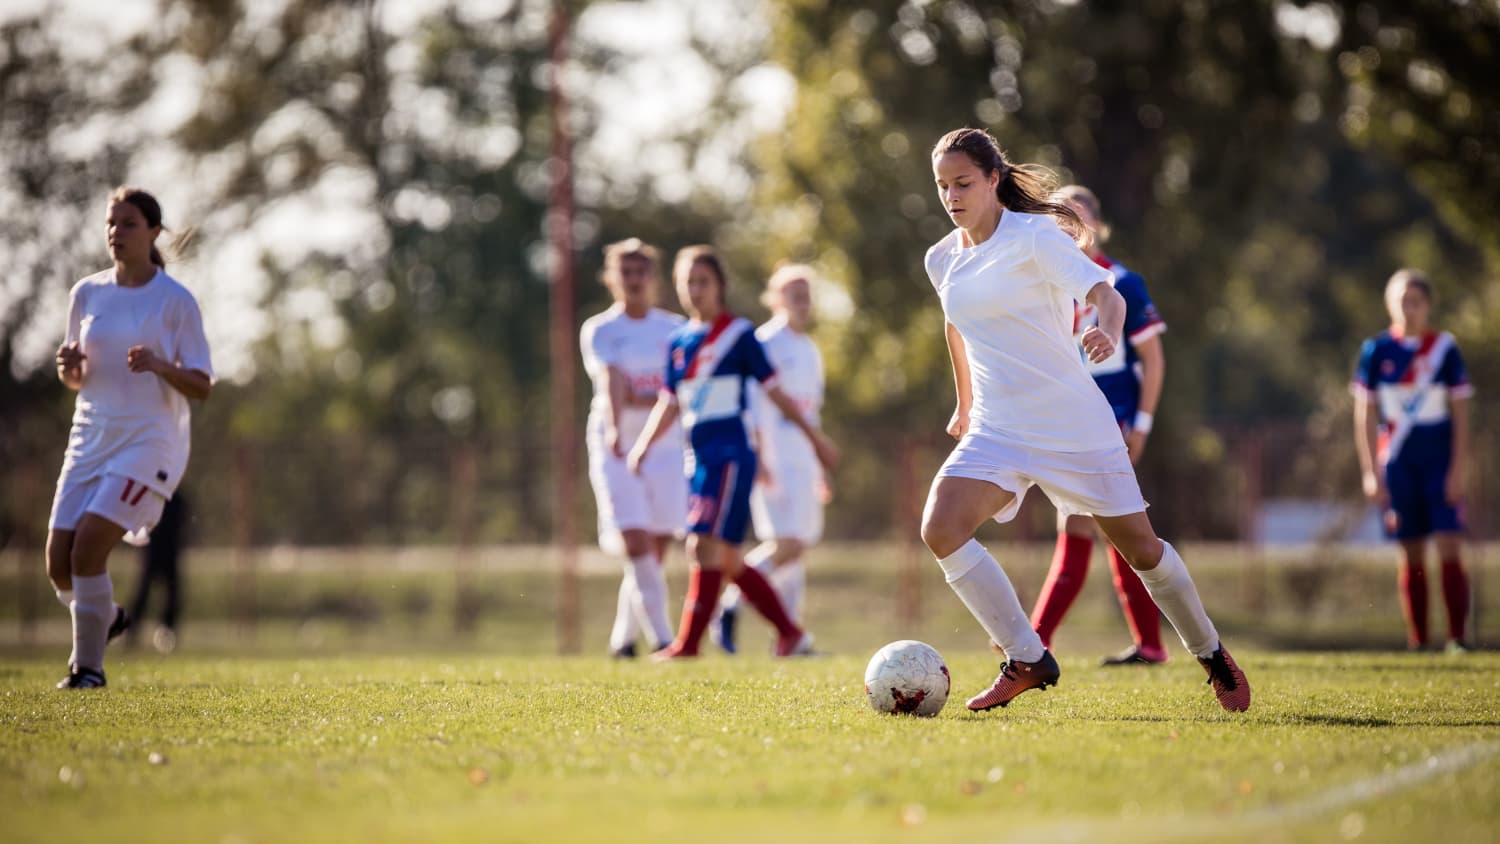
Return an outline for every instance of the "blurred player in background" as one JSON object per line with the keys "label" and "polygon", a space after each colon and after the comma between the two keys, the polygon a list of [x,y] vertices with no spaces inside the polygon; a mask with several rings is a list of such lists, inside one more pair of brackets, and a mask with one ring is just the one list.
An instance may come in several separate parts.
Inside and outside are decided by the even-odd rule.
{"label": "blurred player in background", "polygon": [[60,602],[71,611],[73,644],[68,673],[58,688],[93,688],[106,686],[103,659],[106,642],[129,627],[129,615],[115,604],[107,563],[110,552],[127,533],[139,545],[157,522],[186,470],[190,448],[190,399],[205,400],[213,388],[213,372],[199,307],[191,292],[165,273],[165,261],[154,243],[163,230],[161,206],[148,192],[121,186],[110,197],[104,226],[114,267],[79,281],[72,290],[65,340],[56,355],[59,379],[78,393],[69,439],[49,520],[47,570]]}
{"label": "blurred player in background", "polygon": [[769,401],[809,440],[820,462],[827,467],[838,459],[835,446],[803,416],[795,401],[778,386],[775,373],[749,321],[727,311],[727,277],[721,257],[709,246],[693,246],[679,251],[672,271],[683,306],[694,319],[674,334],[666,361],[666,382],[646,427],[627,458],[632,471],[641,472],[651,458],[653,445],[680,416],[687,433],[691,471],[687,551],[691,563],[689,587],[676,640],[658,659],[697,657],[703,635],[717,606],[724,577],[739,586],[745,600],[772,623],[778,634],[776,656],[789,656],[810,652],[812,638],[788,615],[773,586],[755,569],[743,564],[739,550],[749,522],[749,497],[758,464],[745,427],[748,380],[760,382]]}
{"label": "blurred player in background", "polygon": [[664,433],[665,439],[636,474],[626,467],[625,453],[641,432],[663,384],[662,374],[670,337],[684,321],[681,316],[654,307],[659,279],[658,251],[636,238],[607,245],[601,280],[613,296],[614,305],[584,322],[579,336],[584,363],[594,388],[586,432],[590,477],[598,509],[600,546],[607,553],[625,558],[625,563],[609,645],[612,656],[634,658],[638,634],[646,630],[653,650],[665,648],[673,639],[662,560],[675,532],[680,530],[687,509],[681,429],[673,424]]}
{"label": "blurred player in background", "polygon": [[[1166,328],[1147,292],[1143,279],[1103,253],[1100,245],[1109,237],[1109,227],[1103,223],[1098,198],[1087,188],[1071,184],[1060,189],[1054,196],[1072,210],[1093,236],[1083,249],[1090,259],[1113,274],[1115,290],[1125,299],[1125,340],[1107,359],[1085,365],[1108,401],[1124,437],[1132,464],[1138,463],[1151,430],[1164,379],[1165,362],[1160,335]],[[1090,564],[1095,532],[1094,520],[1085,515],[1059,513],[1057,545],[1052,565],[1031,616],[1031,622],[1048,648],[1059,625],[1083,588]],[[1134,640],[1132,646],[1116,655],[1102,658],[1102,665],[1163,664],[1169,656],[1162,642],[1159,610],[1124,556],[1112,544],[1107,550],[1116,593]],[[1083,333],[1099,325],[1098,309],[1094,305],[1077,302],[1073,333],[1081,340]]]}
{"label": "blurred player in background", "polygon": [[[803,556],[822,538],[823,508],[831,493],[810,440],[768,400],[758,387],[752,387],[752,415],[759,472],[751,496],[752,523],[760,543],[746,555],[745,562],[770,579],[792,620],[801,624],[806,578]],[[777,382],[798,407],[804,419],[817,427],[824,396],[823,358],[808,333],[812,320],[811,282],[815,271],[807,265],[790,264],[779,267],[770,277],[763,300],[774,316],[754,332],[777,375]],[[716,639],[726,651],[734,654],[736,621],[740,595],[737,586],[727,586],[721,604]]]}
{"label": "blurred player in background", "polygon": [[1035,167],[1011,165],[988,132],[960,128],[939,139],[930,158],[940,199],[957,228],[928,250],[924,264],[944,310],[958,401],[948,431],[960,441],[934,479],[923,517],[922,537],[943,568],[947,582],[1007,657],[992,687],[967,701],[971,711],[1004,706],[1022,692],[1055,684],[1061,671],[1029,620],[1004,570],[973,535],[984,521],[1013,519],[1027,490],[1035,483],[1064,514],[1092,515],[1108,539],[1121,551],[1206,672],[1221,707],[1242,712],[1250,706],[1251,689],[1207,615],[1182,557],[1155,534],[1113,411],[1081,360],[1072,331],[1075,300],[1096,307],[1099,324],[1085,331],[1080,342],[1089,362],[1110,359],[1123,339],[1127,302],[1114,288],[1112,274],[1089,259],[1074,240],[1089,242],[1088,230],[1071,209],[1050,199],[1051,175]]}
{"label": "blurred player in background", "polygon": [[153,586],[159,582],[165,593],[159,624],[152,634],[152,645],[159,653],[170,654],[176,650],[181,612],[181,551],[185,541],[189,511],[186,495],[180,487],[165,504],[160,518],[151,532],[149,542],[141,551],[142,570],[129,615],[133,621],[127,641],[132,646],[146,613]]}
{"label": "blurred player in background", "polygon": [[1408,629],[1408,646],[1416,651],[1428,644],[1425,550],[1429,536],[1434,540],[1440,560],[1442,589],[1448,613],[1448,650],[1459,654],[1470,649],[1465,637],[1470,597],[1469,583],[1461,561],[1462,502],[1469,451],[1469,402],[1473,392],[1460,352],[1451,334],[1434,330],[1429,321],[1433,298],[1431,283],[1420,270],[1401,269],[1388,280],[1384,298],[1393,323],[1389,330],[1363,342],[1351,389],[1355,397],[1355,438],[1365,494],[1380,507],[1386,529],[1402,548],[1399,586]]}

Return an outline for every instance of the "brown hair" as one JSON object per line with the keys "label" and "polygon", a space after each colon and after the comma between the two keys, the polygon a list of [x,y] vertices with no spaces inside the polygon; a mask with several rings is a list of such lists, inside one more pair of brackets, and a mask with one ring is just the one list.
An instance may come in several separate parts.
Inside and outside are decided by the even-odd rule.
{"label": "brown hair", "polygon": [[711,245],[694,245],[680,249],[676,254],[673,273],[674,279],[685,278],[693,265],[701,263],[709,267],[719,281],[721,294],[727,294],[728,279],[722,258]]}
{"label": "brown hair", "polygon": [[1421,270],[1413,268],[1402,268],[1395,272],[1389,279],[1385,288],[1385,296],[1387,303],[1391,301],[1394,294],[1402,286],[1413,287],[1422,291],[1430,304],[1434,298],[1432,286],[1426,274]]}
{"label": "brown hair", "polygon": [[1054,198],[1060,202],[1072,202],[1086,207],[1096,221],[1097,225],[1093,232],[1096,243],[1103,243],[1109,239],[1111,231],[1110,225],[1104,221],[1099,199],[1089,188],[1076,184],[1070,184],[1060,188],[1053,194]]}
{"label": "brown hair", "polygon": [[1057,181],[1054,173],[1043,166],[1034,164],[1014,164],[1010,162],[994,137],[984,130],[966,127],[948,132],[937,141],[930,155],[935,159],[949,152],[962,152],[987,174],[998,172],[1000,176],[995,193],[1004,208],[1018,212],[1049,215],[1083,248],[1093,241],[1093,236],[1074,211],[1051,197]]}
{"label": "brown hair", "polygon": [[610,279],[619,275],[624,260],[628,258],[636,258],[647,261],[654,275],[660,264],[658,250],[638,238],[632,237],[605,246],[603,251],[604,255],[604,263],[599,275],[600,282],[610,288]]}
{"label": "brown hair", "polygon": [[[140,211],[150,228],[160,228],[164,231],[172,231],[163,225],[161,206],[154,196],[141,188],[123,185],[116,188],[110,196],[110,203],[124,202],[132,205]],[[191,227],[175,235],[168,249],[173,255],[174,260],[182,258],[196,233],[195,228]],[[150,253],[150,261],[160,268],[165,269],[166,261],[161,251],[153,243]]]}

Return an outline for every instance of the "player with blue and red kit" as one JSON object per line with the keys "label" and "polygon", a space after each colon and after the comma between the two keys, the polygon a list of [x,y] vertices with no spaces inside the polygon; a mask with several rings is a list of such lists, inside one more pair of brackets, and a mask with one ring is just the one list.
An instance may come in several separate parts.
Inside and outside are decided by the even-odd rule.
{"label": "player with blue and red kit", "polygon": [[753,323],[726,311],[727,278],[720,258],[710,246],[695,246],[680,250],[673,273],[683,306],[693,318],[670,337],[663,392],[627,460],[633,471],[643,464],[651,446],[680,417],[687,436],[690,487],[687,552],[691,563],[689,585],[677,638],[670,647],[656,654],[659,659],[695,657],[718,600],[726,576],[739,587],[745,599],[778,629],[777,656],[787,656],[810,651],[811,638],[791,619],[771,584],[754,568],[744,565],[738,550],[745,537],[750,514],[750,495],[758,466],[744,423],[747,406],[747,380],[759,381],[770,401],[808,437],[820,462],[831,469],[838,451],[822,432],[810,424],[790,397],[776,384],[775,373],[755,335]]}
{"label": "player with blue and red kit", "polygon": [[1424,556],[1427,539],[1432,537],[1440,558],[1442,589],[1448,613],[1450,653],[1470,650],[1464,635],[1470,600],[1469,582],[1461,562],[1462,502],[1469,441],[1469,401],[1474,391],[1452,334],[1433,330],[1429,322],[1432,299],[1431,283],[1421,271],[1403,268],[1391,277],[1384,292],[1392,328],[1364,342],[1351,388],[1355,396],[1356,442],[1365,494],[1381,508],[1386,532],[1400,543],[1403,557],[1399,580],[1410,649],[1427,646],[1427,588]]}

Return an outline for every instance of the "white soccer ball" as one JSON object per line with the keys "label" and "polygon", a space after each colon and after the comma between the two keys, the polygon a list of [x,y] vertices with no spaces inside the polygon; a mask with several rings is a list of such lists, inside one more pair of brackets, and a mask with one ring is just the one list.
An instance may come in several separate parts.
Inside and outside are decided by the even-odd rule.
{"label": "white soccer ball", "polygon": [[910,714],[925,717],[936,716],[946,703],[950,689],[949,670],[937,650],[920,641],[900,640],[886,645],[874,654],[867,666],[864,683],[868,700],[875,711],[891,714]]}

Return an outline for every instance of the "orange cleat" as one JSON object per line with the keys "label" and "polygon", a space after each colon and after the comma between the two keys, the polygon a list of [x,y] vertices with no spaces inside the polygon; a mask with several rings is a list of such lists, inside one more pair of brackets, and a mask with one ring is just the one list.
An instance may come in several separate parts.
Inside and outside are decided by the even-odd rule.
{"label": "orange cleat", "polygon": [[1218,649],[1208,658],[1198,658],[1208,675],[1208,683],[1213,687],[1217,700],[1226,711],[1241,712],[1248,710],[1251,699],[1251,688],[1244,674],[1221,643]]}
{"label": "orange cleat", "polygon": [[1042,689],[1056,685],[1060,675],[1060,669],[1050,650],[1045,650],[1041,659],[1031,663],[1008,659],[1002,666],[1000,672],[992,688],[968,700],[967,707],[973,711],[984,711],[997,707],[1003,707],[1020,694],[1031,689]]}

